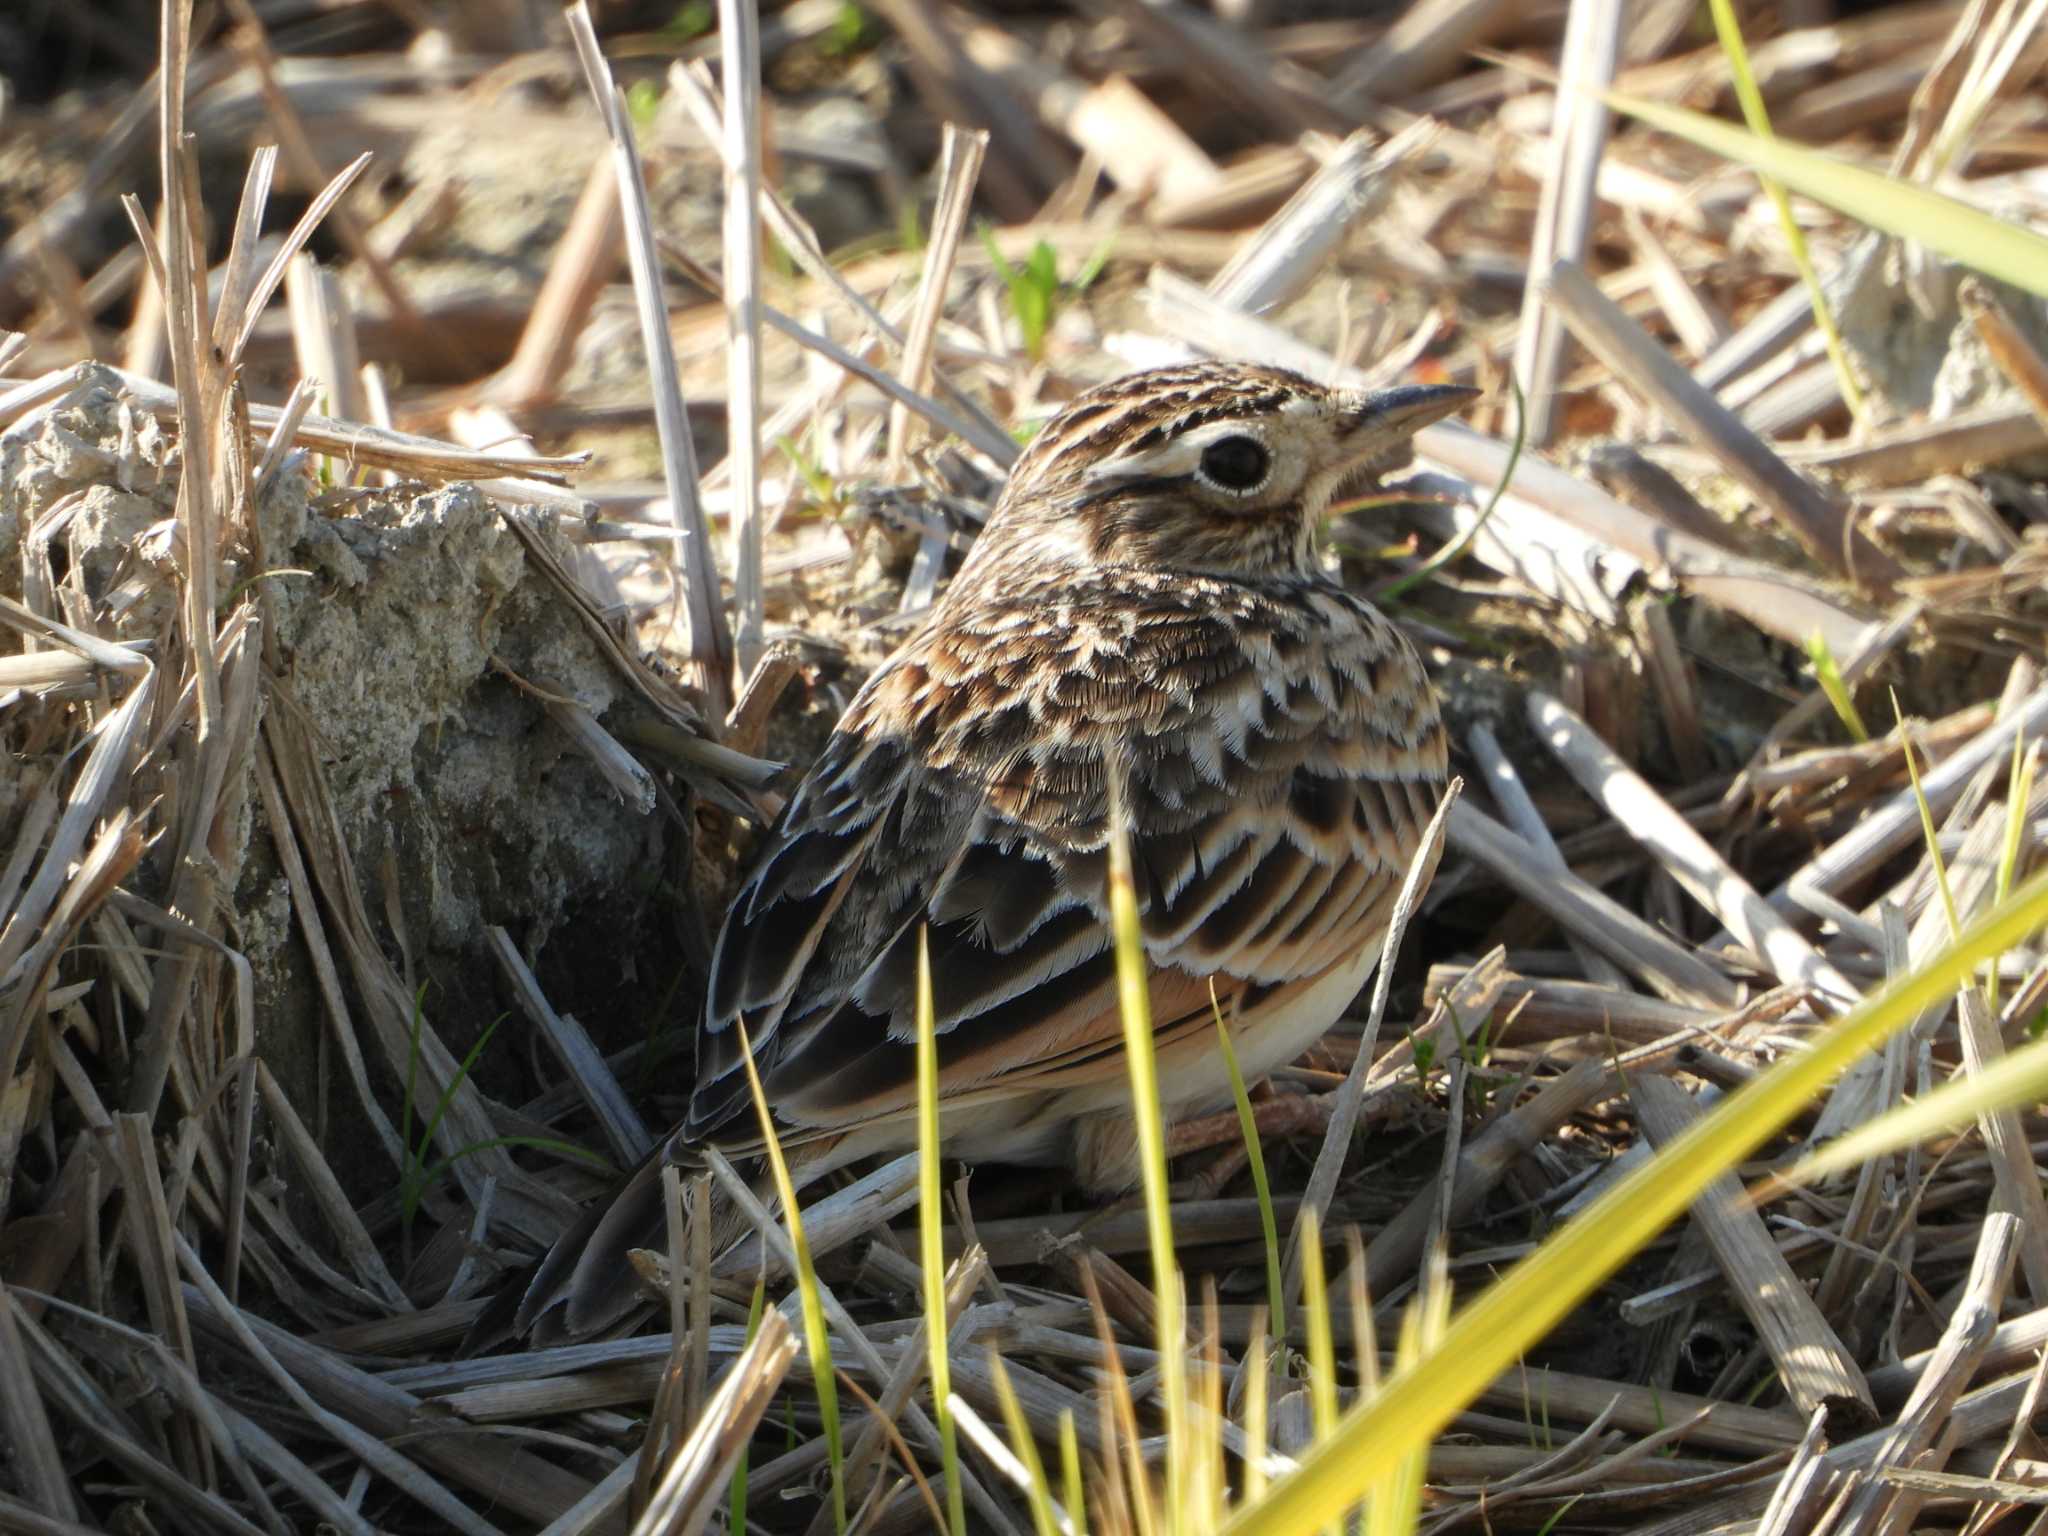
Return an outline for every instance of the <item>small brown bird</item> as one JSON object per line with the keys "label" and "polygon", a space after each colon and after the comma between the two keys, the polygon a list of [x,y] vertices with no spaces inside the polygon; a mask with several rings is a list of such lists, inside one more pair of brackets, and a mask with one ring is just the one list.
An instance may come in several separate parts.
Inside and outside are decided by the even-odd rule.
{"label": "small brown bird", "polygon": [[1393,897],[1446,781],[1447,747],[1432,687],[1412,647],[1380,613],[1324,574],[1314,536],[1331,499],[1478,392],[1448,385],[1348,393],[1275,368],[1207,363],[1142,372],[1081,394],[1034,439],[947,593],[920,630],[868,679],[781,815],[718,935],[697,1043],[697,1077],[686,1120],[619,1198],[557,1244],[519,1301],[517,1331],[580,1336],[613,1324],[638,1301],[625,1250],[660,1240],[659,1166],[708,1141],[739,1155],[762,1146],[741,1060],[743,1019],[782,1142],[805,1176],[915,1143],[916,972],[920,931],[928,930],[946,1146],[963,1159],[1071,1166],[1088,1189],[1114,1191],[1135,1181],[1135,1145],[1106,911],[1112,773],[1123,775],[1164,1102],[1169,1116],[1220,1107],[1231,1091],[1211,1019],[1212,983],[1248,1077],[1287,1063],[1323,1034],[1361,989],[1379,955]]}

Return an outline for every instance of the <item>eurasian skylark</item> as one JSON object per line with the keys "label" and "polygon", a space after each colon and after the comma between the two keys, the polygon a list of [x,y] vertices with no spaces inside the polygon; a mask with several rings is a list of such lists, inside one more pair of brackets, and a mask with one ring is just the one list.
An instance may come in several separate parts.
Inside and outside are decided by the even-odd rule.
{"label": "eurasian skylark", "polygon": [[621,1196],[559,1243],[524,1292],[517,1329],[581,1335],[612,1324],[636,1301],[626,1248],[660,1241],[659,1164],[708,1141],[739,1155],[760,1147],[735,1024],[743,1019],[782,1141],[807,1176],[915,1142],[915,970],[920,930],[928,930],[947,1147],[964,1159],[1070,1166],[1090,1189],[1121,1189],[1135,1178],[1134,1143],[1105,905],[1112,774],[1123,776],[1164,1101],[1170,1116],[1217,1108],[1230,1093],[1210,1011],[1212,982],[1248,1077],[1287,1063],[1320,1037],[1355,997],[1378,958],[1393,898],[1446,781],[1446,741],[1432,687],[1413,649],[1385,617],[1324,574],[1314,534],[1332,498],[1478,392],[1452,385],[1349,393],[1263,366],[1199,364],[1138,373],[1080,395],[1035,438],[947,593],[920,630],[869,678],[781,815],[719,934],[697,1039],[697,1077],[686,1120]]}

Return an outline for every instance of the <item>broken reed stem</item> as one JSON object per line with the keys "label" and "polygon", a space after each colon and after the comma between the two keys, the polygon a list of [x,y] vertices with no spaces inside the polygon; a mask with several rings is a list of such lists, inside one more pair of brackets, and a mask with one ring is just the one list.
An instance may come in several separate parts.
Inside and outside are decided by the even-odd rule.
{"label": "broken reed stem", "polygon": [[575,346],[617,264],[622,226],[617,175],[603,156],[594,161],[567,227],[558,242],[511,360],[484,389],[484,397],[515,409],[552,401],[573,358]]}
{"label": "broken reed stem", "polygon": [[217,728],[220,711],[219,676],[213,660],[213,618],[215,610],[215,525],[212,466],[213,446],[207,400],[211,391],[203,341],[205,294],[203,275],[195,270],[192,249],[195,211],[188,207],[184,110],[192,0],[161,0],[159,69],[160,121],[159,171],[165,209],[161,270],[183,460],[177,496],[184,568],[183,616],[187,645],[194,660],[198,687],[199,736],[202,746]]}
{"label": "broken reed stem", "polygon": [[760,67],[757,6],[750,0],[718,0],[723,77],[723,228],[725,307],[727,320],[728,464],[732,495],[731,528],[736,625],[734,641],[738,688],[752,675],[765,646],[764,535],[761,497],[762,339]]}
{"label": "broken reed stem", "polygon": [[[1622,9],[1617,0],[1571,0],[1561,55],[1561,78],[1555,94],[1546,168],[1527,265],[1531,273],[1582,259],[1590,243],[1594,208],[1593,192],[1612,117],[1602,93],[1612,82],[1620,54]],[[1556,385],[1563,354],[1560,320],[1540,285],[1530,283],[1525,290],[1513,365],[1527,404],[1529,442],[1538,447],[1548,446],[1555,432]]]}
{"label": "broken reed stem", "polygon": [[1859,991],[1747,883],[1693,827],[1608,747],[1584,721],[1553,697],[1532,690],[1528,698],[1529,719],[1541,739],[1580,783],[1704,908],[1718,918],[1785,983],[1813,987],[1841,1007],[1855,1002]]}
{"label": "broken reed stem", "polygon": [[[1996,1331],[1998,1313],[2006,1295],[2022,1235],[2022,1223],[2013,1215],[1993,1212],[1985,1217],[1964,1291],[1932,1356],[1896,1421],[1861,1465],[1872,1474],[1851,1502],[1846,1529],[1905,1532],[1925,1497],[1887,1483],[1880,1474],[1889,1466],[1938,1471],[1955,1441],[1943,1433],[1957,1398],[1967,1386]],[[1876,1522],[1880,1509],[1891,1506],[1884,1524]],[[1931,1469],[1921,1458],[1933,1449]]]}
{"label": "broken reed stem", "polygon": [[1381,951],[1375,961],[1375,984],[1366,1026],[1354,1060],[1336,1094],[1329,1123],[1290,1233],[1288,1294],[1298,1294],[1301,1277],[1301,1251],[1306,1228],[1325,1226],[1329,1207],[1358,1122],[1365,1085],[1389,996],[1397,950],[1409,923],[1439,864],[1451,816],[1463,792],[1463,779],[1453,778],[1412,854],[1389,917]]}
{"label": "broken reed stem", "polygon": [[699,494],[700,480],[689,419],[669,330],[659,259],[638,149],[623,97],[611,78],[585,0],[577,0],[562,13],[612,145],[636,304],[662,452],[663,476],[676,533],[673,552],[677,574],[674,619],[695,686],[706,702],[707,730],[712,737],[730,709],[734,673],[734,643],[721,599],[713,542]]}
{"label": "broken reed stem", "polygon": [[1644,981],[1667,1000],[1716,1009],[1733,1008],[1741,992],[1726,975],[1575,874],[1547,867],[1526,841],[1467,803],[1455,806],[1448,827],[1452,849],[1475,860],[1529,902]]}
{"label": "broken reed stem", "polygon": [[1825,570],[1877,592],[1886,591],[1902,574],[1896,563],[1859,531],[1853,533],[1843,508],[1790,466],[1604,293],[1577,263],[1559,259],[1547,272],[1541,289],[1582,343],[1739,480]]}
{"label": "broken reed stem", "polygon": [[[912,316],[906,332],[900,370],[901,381],[912,391],[925,391],[931,375],[933,347],[965,225],[989,139],[987,131],[965,131],[950,122],[945,125],[939,173],[939,195]],[[906,455],[911,444],[911,416],[907,406],[901,400],[892,404],[884,476],[891,485],[903,481]]]}
{"label": "broken reed stem", "polygon": [[[1716,1179],[1691,1207],[1734,1294],[1775,1364],[1787,1395],[1803,1414],[1825,1406],[1838,1433],[1866,1428],[1876,1417],[1875,1403],[1862,1372],[1789,1266],[1733,1173]],[[1641,1123],[1653,1146],[1663,1147],[1699,1118],[1702,1112],[1683,1088],[1666,1078],[1637,1073],[1628,1084]]]}

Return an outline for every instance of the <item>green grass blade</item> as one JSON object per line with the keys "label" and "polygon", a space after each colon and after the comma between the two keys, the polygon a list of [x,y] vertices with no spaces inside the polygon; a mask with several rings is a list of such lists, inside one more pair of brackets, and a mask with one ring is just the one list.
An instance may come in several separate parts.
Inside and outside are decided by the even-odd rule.
{"label": "green grass blade", "polygon": [[423,1170],[412,1193],[415,1206],[420,1198],[463,1159],[489,1150],[515,1148],[542,1151],[567,1160],[581,1161],[599,1171],[616,1176],[616,1171],[606,1158],[577,1144],[555,1139],[520,1135],[502,1135],[467,1144]]}
{"label": "green grass blade", "polygon": [[1258,1202],[1266,1254],[1269,1306],[1278,1333],[1285,1338],[1284,1282],[1280,1245],[1266,1166],[1253,1110],[1232,1041],[1216,997],[1213,978],[1210,982],[1210,996],[1221,1052],[1229,1074],[1239,1122],[1247,1150],[1249,1166]]}
{"label": "green grass blade", "polygon": [[1177,1534],[1185,1529],[1189,1442],[1185,1310],[1172,1232],[1164,1120],[1159,1095],[1149,995],[1149,967],[1139,925],[1120,765],[1112,764],[1111,832],[1108,863],[1108,889],[1119,999],[1142,1179],[1156,1306],[1161,1391],[1167,1415],[1167,1469],[1164,1501],[1167,1531]]}
{"label": "green grass blade", "polygon": [[945,1276],[942,1235],[941,1142],[936,1033],[927,931],[919,929],[917,1012],[917,1069],[919,1116],[920,1247],[930,1375],[939,1431],[949,1527],[953,1536],[966,1536],[964,1501],[958,1454],[957,1428],[952,1411]]}
{"label": "green grass blade", "polygon": [[[487,1024],[464,1057],[439,1096],[431,1117],[425,1120],[416,1152],[408,1146],[408,1162],[401,1184],[402,1225],[409,1231],[426,1190],[463,1156],[503,1143],[497,1140],[459,1149],[454,1155],[429,1169],[426,1164],[427,1152],[445,1120],[460,1089],[506,1015],[500,1013]],[[410,1133],[412,1096],[416,1088],[423,1023],[423,1001],[426,988],[423,983],[415,997],[411,1040],[409,1048],[407,1097],[403,1118],[406,1134]]]}
{"label": "green grass blade", "polygon": [[1636,1169],[1459,1312],[1427,1361],[1390,1378],[1376,1398],[1347,1412],[1336,1433],[1310,1449],[1296,1473],[1272,1486],[1264,1499],[1235,1513],[1224,1536],[1292,1536],[1333,1521],[1400,1465],[1401,1458],[1425,1446],[1445,1424],[1644,1244],[1685,1211],[1716,1177],[1740,1162],[1798,1113],[1851,1062],[1946,997],[1980,965],[2026,939],[2048,921],[2048,874],[2028,882],[2010,901],[1971,926],[1960,943],[1838,1020],[1805,1050],[1786,1059],[1711,1110],[1651,1161]]}
{"label": "green grass blade", "polygon": [[1612,108],[1716,154],[1778,179],[1787,187],[1883,233],[1914,241],[1967,267],[2038,296],[2048,297],[2048,238],[2017,224],[2000,220],[1964,201],[1777,138],[1765,139],[1719,119],[1684,108],[1609,91],[1603,94]]}
{"label": "green grass blade", "polygon": [[783,1209],[796,1265],[796,1275],[805,1327],[807,1354],[814,1378],[827,1445],[835,1529],[842,1536],[848,1528],[843,1446],[831,1346],[815,1269],[805,1234],[795,1189],[754,1059],[744,1020],[734,1020],[740,1035],[741,1055],[756,1113],[764,1134],[765,1150]]}

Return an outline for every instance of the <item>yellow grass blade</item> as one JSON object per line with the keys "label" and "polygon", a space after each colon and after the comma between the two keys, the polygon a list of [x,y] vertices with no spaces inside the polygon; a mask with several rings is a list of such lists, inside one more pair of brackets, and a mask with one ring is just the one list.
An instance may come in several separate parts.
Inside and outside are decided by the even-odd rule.
{"label": "yellow grass blade", "polygon": [[[1857,420],[1868,425],[1868,406],[1845,351],[1835,320],[1811,258],[1803,230],[1796,220],[1783,184],[1775,177],[1765,173],[1760,177],[1783,229],[1795,267],[1803,283],[1846,403]],[[1764,143],[1775,142],[1762,92],[1757,84],[1731,0],[1710,0],[1711,14],[1722,49],[1729,61],[1736,95],[1749,129]]]}
{"label": "yellow grass blade", "polygon": [[942,1228],[941,1141],[936,1036],[927,930],[920,929],[917,982],[917,1075],[919,1112],[920,1262],[922,1267],[929,1370],[940,1437],[948,1519],[952,1536],[967,1536],[956,1427],[951,1407],[951,1388]]}
{"label": "yellow grass blade", "polygon": [[[1396,1357],[1397,1372],[1418,1367],[1440,1344],[1449,1321],[1451,1295],[1444,1252],[1439,1247],[1426,1266],[1422,1289],[1404,1312]],[[1427,1450],[1419,1447],[1403,1457],[1395,1474],[1382,1482],[1373,1495],[1366,1536],[1410,1536],[1418,1523],[1426,1474]]]}
{"label": "yellow grass blade", "polygon": [[[2012,763],[2008,786],[2006,834],[1996,875],[1993,903],[2003,903],[2011,892],[2023,848],[2027,814],[2040,757],[2039,743],[2027,748],[2023,731],[2016,728]],[[1988,976],[1987,993],[1993,1012],[1998,1011],[2000,1004],[1999,971],[1994,968]]]}
{"label": "yellow grass blade", "polygon": [[808,1356],[819,1400],[820,1413],[827,1442],[835,1530],[843,1535],[848,1527],[842,1444],[835,1378],[828,1332],[814,1266],[803,1227],[792,1178],[776,1133],[743,1019],[734,1020],[740,1035],[742,1060],[756,1112],[764,1134],[765,1148],[782,1206],[795,1259]]}
{"label": "yellow grass blade", "polygon": [[1959,919],[1931,808],[1923,789],[1910,737],[1894,691],[1892,698],[1895,720],[1901,739],[1901,745],[1926,844],[1952,939],[1960,934]]}
{"label": "yellow grass blade", "polygon": [[1981,964],[2026,939],[2048,921],[2048,876],[2040,876],[1970,928],[1958,945],[1847,1014],[1810,1044],[1728,1098],[1551,1237],[1500,1280],[1457,1313],[1437,1348],[1419,1365],[1396,1373],[1374,1399],[1351,1409],[1334,1434],[1311,1448],[1297,1472],[1272,1486],[1264,1499],[1235,1513],[1225,1536],[1289,1536],[1325,1526],[1396,1470],[1404,1457],[1424,1448],[1444,1425],[1640,1247],[1686,1210],[1716,1176],[1737,1164],[1792,1118],[1851,1062],[1946,996]]}
{"label": "yellow grass blade", "polygon": [[1140,930],[1121,781],[1113,771],[1108,887],[1121,1014],[1143,1185],[1156,1305],[1161,1392],[1167,1415],[1167,1463],[1164,1505],[1166,1530],[1179,1536],[1186,1528],[1189,1459],[1188,1390],[1184,1301],[1172,1235],[1163,1114],[1159,1097],[1149,993],[1148,965]]}
{"label": "yellow grass blade", "polygon": [[1012,1449],[1025,1471],[1028,1488],[1027,1497],[1032,1513],[1036,1536],[1061,1536],[1061,1523],[1055,1514],[1049,1483],[1026,1419],[999,1354],[991,1348],[988,1359]]}
{"label": "yellow grass blade", "polygon": [[1266,1254],[1268,1299],[1277,1334],[1286,1337],[1284,1286],[1280,1245],[1267,1171],[1255,1117],[1231,1037],[1217,1001],[1213,978],[1210,979],[1210,997],[1221,1051],[1230,1079],[1237,1113],[1248,1156],[1248,1162],[1259,1207]]}
{"label": "yellow grass blade", "polygon": [[1332,1432],[1339,1421],[1334,1342],[1326,1282],[1325,1263],[1319,1226],[1314,1210],[1305,1207],[1302,1213],[1302,1304],[1306,1322],[1306,1340],[1312,1429],[1318,1440]]}
{"label": "yellow grass blade", "polygon": [[1065,1500],[1075,1536],[1088,1536],[1085,1486],[1076,1425],[1071,1411],[1062,1410],[1059,1422],[1059,1439]]}
{"label": "yellow grass blade", "polygon": [[1254,1503],[1264,1495],[1267,1485],[1266,1458],[1270,1448],[1268,1401],[1271,1364],[1264,1315],[1255,1312],[1246,1357],[1248,1362],[1242,1416],[1248,1449],[1244,1469],[1243,1495],[1246,1501]]}

